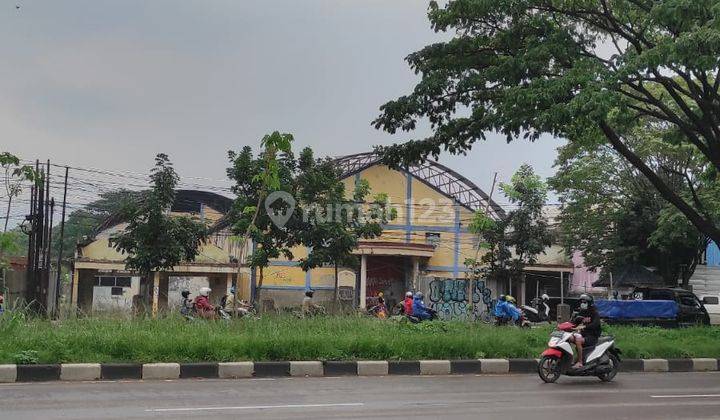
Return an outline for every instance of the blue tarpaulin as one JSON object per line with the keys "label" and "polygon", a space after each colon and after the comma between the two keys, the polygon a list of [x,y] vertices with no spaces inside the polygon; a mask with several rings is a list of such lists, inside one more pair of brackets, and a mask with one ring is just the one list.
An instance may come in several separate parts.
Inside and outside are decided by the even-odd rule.
{"label": "blue tarpaulin", "polygon": [[597,300],[596,305],[601,317],[611,319],[673,319],[677,318],[678,308],[676,301],[666,300]]}

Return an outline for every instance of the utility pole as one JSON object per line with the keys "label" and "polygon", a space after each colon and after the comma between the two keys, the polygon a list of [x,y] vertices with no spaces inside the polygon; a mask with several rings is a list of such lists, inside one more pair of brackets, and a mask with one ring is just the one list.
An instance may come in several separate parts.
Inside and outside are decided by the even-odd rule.
{"label": "utility pole", "polygon": [[[490,205],[494,191],[497,179],[497,172],[494,172],[493,180],[491,188],[484,211],[487,216]],[[469,280],[467,286],[466,292],[468,297],[468,304],[472,311],[473,303],[473,289],[472,280]],[[478,261],[482,238],[480,232],[478,235],[478,244],[477,246],[474,260],[473,275],[475,274],[475,269],[478,265]]]}
{"label": "utility pole", "polygon": [[51,198],[49,205],[49,223],[47,226],[47,243],[44,272],[44,288],[45,292],[43,297],[46,299],[44,301],[48,312],[54,311],[54,295],[50,296],[51,263],[52,249],[52,232],[54,211],[55,203],[54,198]]}
{"label": "utility pole", "polygon": [[44,222],[42,234],[43,242],[42,241],[41,254],[43,255],[42,264],[39,268],[41,274],[40,286],[41,310],[47,313],[48,299],[50,261],[50,246],[51,241],[50,237],[52,225],[52,213],[50,193],[51,192],[50,175],[50,161],[48,158],[46,166],[46,177],[44,217]]}
{"label": "utility pole", "polygon": [[64,181],[64,187],[61,218],[59,244],[59,250],[57,262],[57,272],[55,290],[55,304],[54,306],[55,310],[53,316],[56,317],[58,311],[59,299],[61,284],[61,266],[64,249],[64,232],[65,222],[66,204],[68,180],[69,168],[66,166]]}

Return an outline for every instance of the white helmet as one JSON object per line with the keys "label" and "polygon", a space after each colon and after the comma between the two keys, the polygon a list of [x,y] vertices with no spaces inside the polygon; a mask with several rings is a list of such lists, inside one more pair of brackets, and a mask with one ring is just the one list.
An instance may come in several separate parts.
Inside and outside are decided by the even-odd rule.
{"label": "white helmet", "polygon": [[548,300],[550,299],[548,295],[547,294],[543,294],[541,297],[542,300]]}
{"label": "white helmet", "polygon": [[409,292],[406,292],[405,296],[408,297],[413,297],[413,293],[411,291],[407,291]]}
{"label": "white helmet", "polygon": [[207,287],[203,287],[199,289],[199,294],[200,296],[204,296],[206,297],[210,295],[211,289]]}

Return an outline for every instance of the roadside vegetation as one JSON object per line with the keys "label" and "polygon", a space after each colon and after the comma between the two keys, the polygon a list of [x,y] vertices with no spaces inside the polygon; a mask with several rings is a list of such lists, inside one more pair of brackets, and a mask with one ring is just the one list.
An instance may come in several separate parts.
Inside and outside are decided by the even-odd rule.
{"label": "roadside vegetation", "polygon": [[[228,323],[221,321],[203,321],[189,322],[173,317],[154,319],[91,318],[63,320],[58,322],[36,319],[25,319],[20,313],[6,314],[0,320],[0,363],[132,362],[252,361],[275,360],[354,360],[505,358],[537,358],[547,341],[551,326],[524,330],[494,327],[478,323],[440,322],[413,324],[353,316],[298,319],[291,316],[264,316],[260,319],[240,319]],[[617,343],[627,358],[720,357],[720,327],[706,327],[672,330],[654,328],[614,327],[605,330],[617,337]]]}

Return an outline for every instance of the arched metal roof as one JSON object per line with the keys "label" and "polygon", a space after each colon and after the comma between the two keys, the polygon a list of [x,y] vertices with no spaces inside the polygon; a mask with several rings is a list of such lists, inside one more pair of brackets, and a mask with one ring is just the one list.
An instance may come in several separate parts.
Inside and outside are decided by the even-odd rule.
{"label": "arched metal roof", "polygon": [[[435,161],[428,160],[424,163],[417,164],[401,170],[409,173],[417,179],[440,193],[454,200],[461,205],[472,211],[488,208],[489,216],[498,219],[504,217],[504,210],[496,203],[490,199],[488,195],[471,181],[449,168]],[[342,177],[346,178],[376,164],[381,164],[381,156],[374,152],[367,152],[340,157],[334,160],[342,169]]]}

